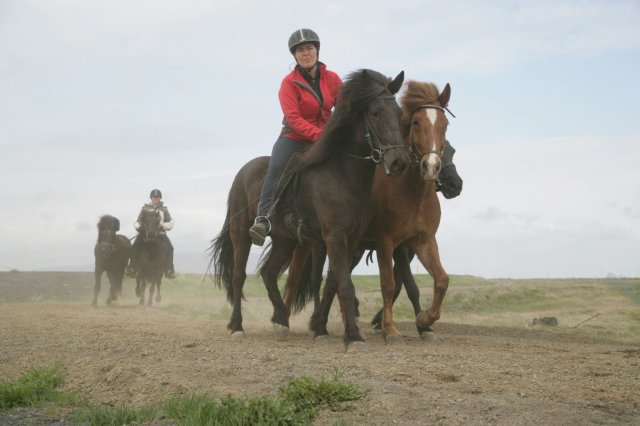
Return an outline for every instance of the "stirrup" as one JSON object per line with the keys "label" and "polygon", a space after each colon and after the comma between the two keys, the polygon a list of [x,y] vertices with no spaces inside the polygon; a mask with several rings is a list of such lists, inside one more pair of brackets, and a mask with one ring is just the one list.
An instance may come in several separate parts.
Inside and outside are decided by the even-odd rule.
{"label": "stirrup", "polygon": [[254,245],[263,246],[267,235],[269,234],[271,228],[271,224],[267,216],[258,216],[255,220],[254,224],[249,230],[249,234]]}

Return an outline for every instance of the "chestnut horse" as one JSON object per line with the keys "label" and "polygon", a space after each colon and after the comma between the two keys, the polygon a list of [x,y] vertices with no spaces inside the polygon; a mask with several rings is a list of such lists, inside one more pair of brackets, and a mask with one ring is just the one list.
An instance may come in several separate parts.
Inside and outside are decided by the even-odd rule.
{"label": "chestnut horse", "polygon": [[131,244],[129,239],[123,235],[117,234],[120,228],[120,222],[116,217],[109,215],[105,215],[100,217],[98,224],[98,239],[94,248],[95,266],[95,277],[94,294],[92,302],[92,306],[96,307],[98,295],[101,287],[101,279],[102,273],[106,271],[110,284],[110,289],[109,294],[106,300],[106,304],[109,305],[116,300],[118,295],[121,294],[124,271],[128,261]]}
{"label": "chestnut horse", "polygon": [[[448,83],[441,94],[433,84],[410,81],[401,100],[403,112],[401,127],[405,145],[412,155],[414,167],[402,176],[392,180],[380,179],[377,173],[374,179],[373,201],[374,211],[372,222],[362,240],[374,242],[377,254],[383,299],[382,332],[388,343],[403,340],[393,321],[392,307],[396,288],[393,273],[392,257],[395,249],[405,241],[434,279],[434,295],[430,309],[418,313],[416,323],[419,329],[427,330],[440,316],[441,305],[448,286],[448,276],[441,265],[435,235],[439,225],[441,211],[435,185],[442,166],[442,154],[448,122],[445,113],[451,92]],[[326,325],[331,304],[336,290],[331,268],[320,307],[312,316],[310,327],[316,339],[327,335]],[[292,265],[291,269],[295,272],[292,279],[287,281],[287,289],[295,292],[295,281],[302,268],[298,265]]]}
{"label": "chestnut horse", "polygon": [[[272,218],[271,250],[259,269],[274,308],[272,323],[284,334],[288,333],[289,313],[279,292],[277,281],[299,241],[322,242],[326,246],[330,265],[337,281],[337,289],[345,327],[344,341],[348,350],[357,342],[364,342],[356,323],[354,308],[355,291],[350,274],[350,259],[369,224],[372,212],[372,185],[377,164],[381,164],[385,175],[400,175],[408,165],[410,157],[404,148],[399,126],[401,112],[393,96],[401,87],[404,76],[402,71],[393,81],[373,70],[361,70],[350,74],[344,83],[334,111],[321,136],[299,159],[301,165],[295,175],[294,183],[285,187],[275,214]],[[210,268],[213,264],[215,283],[224,285],[233,310],[228,327],[233,334],[243,333],[241,310],[242,290],[246,276],[246,265],[251,243],[248,231],[255,216],[261,185],[266,172],[267,158],[263,157],[250,161],[237,174],[229,194],[227,216],[221,232],[212,242]]]}
{"label": "chestnut horse", "polygon": [[[326,254],[322,245],[316,245],[312,252],[313,257],[305,265],[300,281],[297,285],[293,284],[289,288],[291,278],[297,277],[295,273],[290,271],[285,288],[285,304],[294,312],[300,312],[312,298],[314,302],[314,312],[318,311],[320,304],[320,293]],[[415,255],[407,244],[402,243],[393,253],[394,267],[394,278],[396,286],[394,296],[394,302],[404,287],[416,315],[421,311],[419,290],[410,269],[410,263]],[[453,158],[456,150],[449,142],[445,140],[442,156],[442,168],[436,182],[436,191],[440,191],[446,199],[451,199],[460,195],[463,185],[463,181],[457,171]],[[352,268],[356,267],[367,249],[371,250],[367,256],[367,264],[371,259],[374,248],[370,243],[363,242],[359,250],[354,257]],[[376,329],[381,329],[382,309],[379,310],[371,321],[372,326]],[[417,327],[420,336],[428,337],[424,332],[431,330],[427,327]],[[292,261],[291,269],[295,271],[298,266]],[[295,253],[293,259],[297,259],[302,255]],[[296,252],[304,250],[297,247]]]}

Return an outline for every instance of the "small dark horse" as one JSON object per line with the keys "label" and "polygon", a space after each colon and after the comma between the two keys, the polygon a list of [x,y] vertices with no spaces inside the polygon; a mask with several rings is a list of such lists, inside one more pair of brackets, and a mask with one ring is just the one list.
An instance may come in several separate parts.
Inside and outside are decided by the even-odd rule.
{"label": "small dark horse", "polygon": [[121,294],[124,271],[128,261],[131,244],[128,238],[123,235],[116,234],[120,227],[120,223],[118,219],[110,215],[105,215],[99,218],[98,227],[98,239],[94,248],[95,264],[95,277],[94,296],[92,302],[92,306],[96,307],[98,295],[101,287],[101,279],[102,273],[106,271],[110,284],[110,288],[109,295],[106,300],[106,304],[110,305],[113,301],[117,300],[117,296]]}
{"label": "small dark horse", "polygon": [[153,210],[145,210],[142,217],[141,227],[137,238],[142,238],[143,243],[140,248],[136,265],[136,294],[140,299],[139,305],[144,305],[144,296],[147,283],[149,283],[149,294],[147,302],[147,306],[152,306],[152,301],[155,289],[157,293],[155,300],[157,302],[161,302],[161,282],[165,268],[168,250],[164,242],[159,239],[159,232],[161,228],[161,218],[158,212]]}
{"label": "small dark horse", "polygon": [[[348,349],[352,343],[364,341],[358,330],[353,309],[355,292],[350,275],[350,259],[371,218],[371,187],[377,163],[381,164],[388,175],[397,175],[403,172],[409,161],[408,153],[403,147],[399,126],[400,110],[393,96],[401,87],[404,76],[402,72],[393,81],[375,71],[361,70],[351,74],[345,81],[334,112],[319,140],[299,158],[303,169],[298,173],[297,184],[287,188],[285,196],[294,199],[293,206],[287,205],[294,219],[294,226],[287,222],[283,205],[273,219],[271,237],[272,241],[271,252],[262,265],[260,271],[274,309],[272,321],[277,327],[289,331],[289,314],[278,289],[277,280],[283,271],[282,265],[287,264],[299,240],[323,242],[327,248],[329,263],[337,278],[338,290],[345,326],[345,343]],[[248,230],[255,215],[257,201],[267,162],[260,158],[246,164],[236,176],[229,195],[227,216],[223,229],[210,247],[216,282],[225,286],[229,300],[234,306],[228,328],[234,333],[242,333],[241,301],[247,260],[251,243]]]}

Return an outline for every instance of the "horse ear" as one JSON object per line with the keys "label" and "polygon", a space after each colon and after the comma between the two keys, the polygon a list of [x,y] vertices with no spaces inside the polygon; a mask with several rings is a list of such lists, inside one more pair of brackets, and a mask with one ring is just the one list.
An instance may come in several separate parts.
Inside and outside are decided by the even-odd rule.
{"label": "horse ear", "polygon": [[449,83],[447,83],[445,87],[441,93],[438,98],[438,102],[439,101],[441,106],[446,107],[448,106],[448,103],[450,98],[451,92],[451,88]]}
{"label": "horse ear", "polygon": [[116,218],[115,221],[115,231],[119,231],[120,229],[120,223],[119,219]]}
{"label": "horse ear", "polygon": [[388,89],[392,94],[396,94],[400,89],[403,83],[404,79],[404,71],[401,71],[390,84],[389,83]]}

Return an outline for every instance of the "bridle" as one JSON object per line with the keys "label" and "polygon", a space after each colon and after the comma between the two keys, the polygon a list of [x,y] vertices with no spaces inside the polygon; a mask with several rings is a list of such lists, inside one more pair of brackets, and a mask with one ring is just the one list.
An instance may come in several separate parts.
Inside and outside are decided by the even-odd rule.
{"label": "bridle", "polygon": [[[364,114],[365,130],[364,137],[371,150],[371,155],[364,157],[348,153],[344,153],[351,157],[364,160],[371,160],[373,163],[378,164],[383,162],[385,153],[390,150],[405,147],[401,145],[384,147],[382,143],[382,139],[378,134],[373,126],[371,125],[367,113]],[[393,100],[395,103],[395,96],[389,95],[384,96],[381,94],[376,97],[376,99],[387,100]]]}
{"label": "bridle", "polygon": [[[408,149],[410,158],[410,164],[415,167],[419,164],[419,159],[425,156],[425,153],[421,152],[416,145],[413,140],[413,127],[411,124],[409,134],[409,138],[410,144]],[[411,116],[421,109],[436,109],[442,111],[444,115],[444,113],[449,112],[450,115],[455,118],[455,115],[447,108],[436,105],[430,104],[422,104],[415,108]],[[444,144],[439,152],[432,148],[429,152],[428,155],[435,154],[441,157],[444,150]]]}

